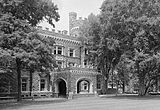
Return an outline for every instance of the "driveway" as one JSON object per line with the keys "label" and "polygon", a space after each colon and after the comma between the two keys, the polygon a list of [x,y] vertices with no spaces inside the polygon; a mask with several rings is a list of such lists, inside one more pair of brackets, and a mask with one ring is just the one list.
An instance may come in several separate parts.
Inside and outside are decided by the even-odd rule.
{"label": "driveway", "polygon": [[12,107],[5,109],[8,110],[160,110],[160,99],[159,97],[149,98],[130,97],[121,97],[105,96],[103,97],[93,97],[81,98],[65,101],[57,103],[48,103],[34,104],[25,106],[15,107],[17,108]]}

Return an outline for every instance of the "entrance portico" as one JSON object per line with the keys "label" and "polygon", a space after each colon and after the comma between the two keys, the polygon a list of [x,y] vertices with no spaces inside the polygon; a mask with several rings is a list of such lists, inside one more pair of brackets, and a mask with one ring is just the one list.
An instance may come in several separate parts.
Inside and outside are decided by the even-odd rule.
{"label": "entrance portico", "polygon": [[54,76],[53,77],[54,79],[53,80],[54,84],[53,89],[54,87],[53,92],[54,96],[67,96],[72,94],[74,97],[74,94],[97,94],[97,74],[100,74],[93,69],[89,68],[72,67],[69,68],[62,71],[53,73]]}

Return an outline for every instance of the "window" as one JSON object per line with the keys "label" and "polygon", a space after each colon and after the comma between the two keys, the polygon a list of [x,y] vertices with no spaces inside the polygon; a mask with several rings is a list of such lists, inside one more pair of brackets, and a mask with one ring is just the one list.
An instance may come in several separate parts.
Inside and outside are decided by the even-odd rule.
{"label": "window", "polygon": [[84,65],[87,65],[87,60],[84,60]]}
{"label": "window", "polygon": [[74,57],[74,49],[69,49],[69,56]]}
{"label": "window", "polygon": [[55,46],[53,50],[54,54],[56,54],[56,48]]}
{"label": "window", "polygon": [[58,51],[57,54],[62,55],[62,47],[58,47]]}
{"label": "window", "polygon": [[97,75],[97,89],[101,89],[101,87],[102,75]]}
{"label": "window", "polygon": [[89,54],[88,53],[88,51],[85,47],[85,55]]}
{"label": "window", "polygon": [[61,46],[55,46],[53,49],[53,54],[56,54],[63,55],[63,47]]}
{"label": "window", "polygon": [[27,82],[28,82],[27,78],[22,78],[22,91],[27,91]]}
{"label": "window", "polygon": [[62,61],[57,61],[58,66],[62,68],[63,66],[63,65]]}
{"label": "window", "polygon": [[40,91],[44,91],[45,89],[45,79],[41,79],[40,82]]}
{"label": "window", "polygon": [[84,81],[82,81],[81,84],[82,89],[80,90],[88,90],[88,82]]}
{"label": "window", "polygon": [[87,90],[87,86],[88,87],[86,82],[85,84],[84,82],[84,90]]}
{"label": "window", "polygon": [[101,83],[99,81],[97,84],[97,89],[101,89]]}
{"label": "window", "polygon": [[75,65],[75,63],[73,62],[69,62],[68,65],[72,67],[76,66]]}

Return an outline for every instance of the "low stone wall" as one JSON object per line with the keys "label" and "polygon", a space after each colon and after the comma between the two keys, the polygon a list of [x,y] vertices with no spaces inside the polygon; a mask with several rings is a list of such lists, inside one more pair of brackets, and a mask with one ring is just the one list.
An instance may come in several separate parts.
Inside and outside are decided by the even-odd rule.
{"label": "low stone wall", "polygon": [[[52,97],[52,92],[50,91],[34,91],[33,93],[32,91],[32,96],[37,97]],[[22,97],[29,97],[30,96],[30,92],[28,91],[26,92],[22,92]]]}

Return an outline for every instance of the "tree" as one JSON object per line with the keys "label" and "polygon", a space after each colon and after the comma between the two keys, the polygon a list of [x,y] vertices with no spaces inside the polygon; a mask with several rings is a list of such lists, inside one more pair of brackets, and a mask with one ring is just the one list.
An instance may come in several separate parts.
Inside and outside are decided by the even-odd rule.
{"label": "tree", "polygon": [[[134,61],[136,66],[134,67],[137,71],[136,73],[139,79],[139,95],[141,96],[145,95],[145,82],[144,78],[150,74],[146,74],[152,72],[153,74],[152,69],[150,70],[147,69],[147,72],[142,72],[143,68],[141,65],[143,61],[143,63],[148,59],[152,58],[159,53],[159,28],[160,30],[159,23],[160,18],[159,20],[160,11],[159,13],[160,7],[159,7],[160,2],[157,0],[107,0],[102,4],[100,18],[104,30],[104,35],[117,40],[119,41],[119,45],[121,52],[121,54],[126,54],[126,53],[130,55],[130,59]],[[146,68],[149,68],[153,66],[148,64],[147,63]],[[155,61],[158,62],[157,58]],[[160,63],[155,63],[158,64]]]}
{"label": "tree", "polygon": [[[36,26],[39,22],[45,18],[50,24],[54,26],[52,19],[53,20],[59,21],[59,16],[57,11],[58,9],[50,0],[46,1],[42,0],[1,0],[0,3],[0,34],[1,32],[0,39],[0,56],[4,56],[7,55],[14,59],[16,63],[16,70],[18,82],[18,96],[17,101],[21,101],[21,73],[22,69],[28,67],[32,74],[35,70],[40,71],[49,71],[54,68],[55,61],[52,55],[51,47],[52,48],[54,41],[52,38],[46,38],[42,36],[40,36],[32,26]],[[33,69],[33,65],[38,68]]]}
{"label": "tree", "polygon": [[54,25],[53,20],[58,21],[59,19],[59,15],[57,11],[58,11],[57,5],[53,5],[55,4],[51,1],[53,0],[1,0],[0,3],[1,11],[4,13],[9,13],[17,19],[24,20],[32,26],[35,26],[43,20],[46,19],[48,23],[52,25],[54,28]]}
{"label": "tree", "polygon": [[99,18],[102,16],[96,16],[92,14],[91,13],[88,17],[87,21],[85,21],[85,22],[80,29],[81,29],[81,35],[83,38],[82,40],[87,43],[83,43],[89,52],[87,58],[90,62],[93,65],[98,69],[100,69],[102,74],[104,77],[105,81],[103,85],[104,86],[102,91],[104,92],[102,93],[106,93],[106,90],[108,86],[109,73],[111,72],[113,73],[115,67],[119,60],[120,59],[121,51],[119,48],[119,41],[108,36],[106,31],[101,23],[101,19]]}
{"label": "tree", "polygon": [[131,68],[132,70],[133,61],[128,60],[126,56],[123,55],[120,60],[116,67],[116,70],[118,74],[117,73],[118,77],[118,78],[122,84],[122,89],[124,94],[125,92],[125,85],[127,85],[129,81],[133,74],[132,75],[132,71]]}
{"label": "tree", "polygon": [[16,89],[16,85],[13,85],[17,83],[16,81],[16,77],[15,73],[13,69],[15,64],[11,57],[10,57],[6,55],[7,56],[0,56],[0,93],[6,93],[15,92]]}

